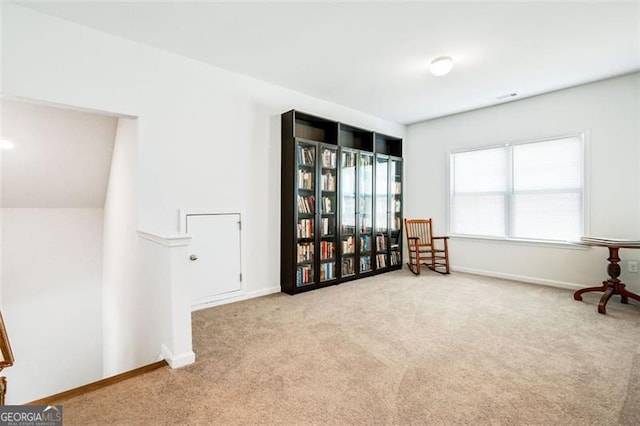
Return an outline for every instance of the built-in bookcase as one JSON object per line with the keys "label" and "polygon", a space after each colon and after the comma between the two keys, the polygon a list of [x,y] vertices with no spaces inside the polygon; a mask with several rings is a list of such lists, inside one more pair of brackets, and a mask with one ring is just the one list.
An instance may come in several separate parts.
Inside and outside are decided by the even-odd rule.
{"label": "built-in bookcase", "polygon": [[397,157],[390,157],[389,164],[390,200],[390,228],[389,261],[391,267],[402,266],[402,227],[403,223],[402,206],[403,202],[402,191],[402,159]]}
{"label": "built-in bookcase", "polygon": [[340,172],[340,203],[341,207],[340,218],[340,240],[341,278],[347,278],[355,276],[357,271],[356,263],[357,225],[357,172],[358,152],[350,149],[341,149]]}
{"label": "built-in bookcase", "polygon": [[320,144],[320,192],[321,196],[320,223],[320,283],[335,281],[339,273],[336,266],[336,261],[338,257],[337,242],[337,234],[336,229],[338,208],[337,189],[337,163],[338,155],[336,147]]}
{"label": "built-in bookcase", "polygon": [[403,179],[402,170],[402,143],[401,139],[380,134],[376,134],[375,138],[376,162],[376,270],[381,271],[402,267],[403,210],[402,183]]}
{"label": "built-in bookcase", "polygon": [[296,111],[290,111],[282,115],[281,272],[281,287],[284,292],[294,294],[402,267],[402,140]]}

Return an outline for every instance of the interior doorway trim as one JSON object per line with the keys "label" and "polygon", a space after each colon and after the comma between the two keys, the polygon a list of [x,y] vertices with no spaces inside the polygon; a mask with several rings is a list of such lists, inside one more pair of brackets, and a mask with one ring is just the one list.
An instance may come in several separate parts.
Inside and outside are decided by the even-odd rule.
{"label": "interior doorway trim", "polygon": [[225,209],[203,208],[179,208],[179,231],[181,235],[187,234],[187,216],[192,215],[229,215],[236,214],[240,216],[241,222],[244,214],[240,209]]}

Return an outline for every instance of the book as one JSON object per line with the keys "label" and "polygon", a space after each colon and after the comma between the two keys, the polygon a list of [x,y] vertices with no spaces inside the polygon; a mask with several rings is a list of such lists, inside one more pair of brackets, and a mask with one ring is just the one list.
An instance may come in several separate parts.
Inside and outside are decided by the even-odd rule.
{"label": "book", "polygon": [[322,167],[325,168],[335,168],[336,166],[336,152],[337,151],[333,150],[324,149],[322,153],[321,158]]}
{"label": "book", "polygon": [[355,266],[354,259],[352,258],[346,258],[348,259],[343,259],[342,264],[342,276],[354,275],[355,273]]}
{"label": "book", "polygon": [[608,244],[614,245],[617,244],[628,246],[636,246],[640,247],[640,240],[635,240],[615,238],[603,237],[591,237],[587,236],[581,238],[581,242],[587,243]]}
{"label": "book", "polygon": [[313,166],[315,163],[314,152],[314,148],[310,147],[298,146],[297,154],[298,156],[298,163],[304,165],[309,166]]}

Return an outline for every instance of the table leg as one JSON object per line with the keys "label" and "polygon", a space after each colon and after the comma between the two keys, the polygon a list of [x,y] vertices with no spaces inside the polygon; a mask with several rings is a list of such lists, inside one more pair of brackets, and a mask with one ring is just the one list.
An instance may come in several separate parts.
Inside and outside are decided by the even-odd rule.
{"label": "table leg", "polygon": [[606,314],[606,305],[611,297],[615,294],[621,295],[621,303],[627,304],[629,297],[634,299],[640,301],[640,296],[625,289],[625,285],[619,279],[621,271],[620,264],[619,266],[620,259],[618,255],[619,247],[608,247],[609,253],[607,271],[609,278],[599,287],[590,287],[576,291],[573,296],[575,300],[582,300],[582,294],[587,292],[596,291],[600,291],[604,292],[598,304],[598,312],[602,314]]}
{"label": "table leg", "polygon": [[629,291],[625,288],[624,284],[621,284],[620,288],[619,289],[619,294],[621,294],[626,300],[628,296],[629,297],[638,301],[640,301],[640,295],[638,295],[634,293]]}
{"label": "table leg", "polygon": [[614,293],[615,295],[615,290],[613,287],[609,287],[603,295],[600,300],[598,306],[598,312],[601,314],[606,314],[606,305],[609,300]]}
{"label": "table leg", "polygon": [[602,286],[596,287],[590,287],[579,290],[575,292],[573,296],[575,300],[581,301],[582,299],[582,294],[587,292],[598,291],[604,292],[608,289],[607,281],[605,281]]}
{"label": "table leg", "polygon": [[609,251],[609,255],[608,259],[609,263],[607,267],[607,272],[610,278],[602,284],[608,288],[598,304],[598,312],[602,314],[606,314],[606,305],[613,294],[619,294],[620,286],[624,289],[624,284],[622,284],[618,278],[620,276],[621,270],[619,263],[620,259],[618,255],[619,247],[608,247]]}

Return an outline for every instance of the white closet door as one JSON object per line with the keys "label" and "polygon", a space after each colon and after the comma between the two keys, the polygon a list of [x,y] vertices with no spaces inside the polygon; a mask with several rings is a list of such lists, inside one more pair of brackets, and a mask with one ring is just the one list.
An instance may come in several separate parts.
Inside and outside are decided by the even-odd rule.
{"label": "white closet door", "polygon": [[222,295],[241,291],[240,234],[240,214],[188,214],[186,218],[186,232],[192,236],[191,253],[191,299],[192,307],[220,299]]}

